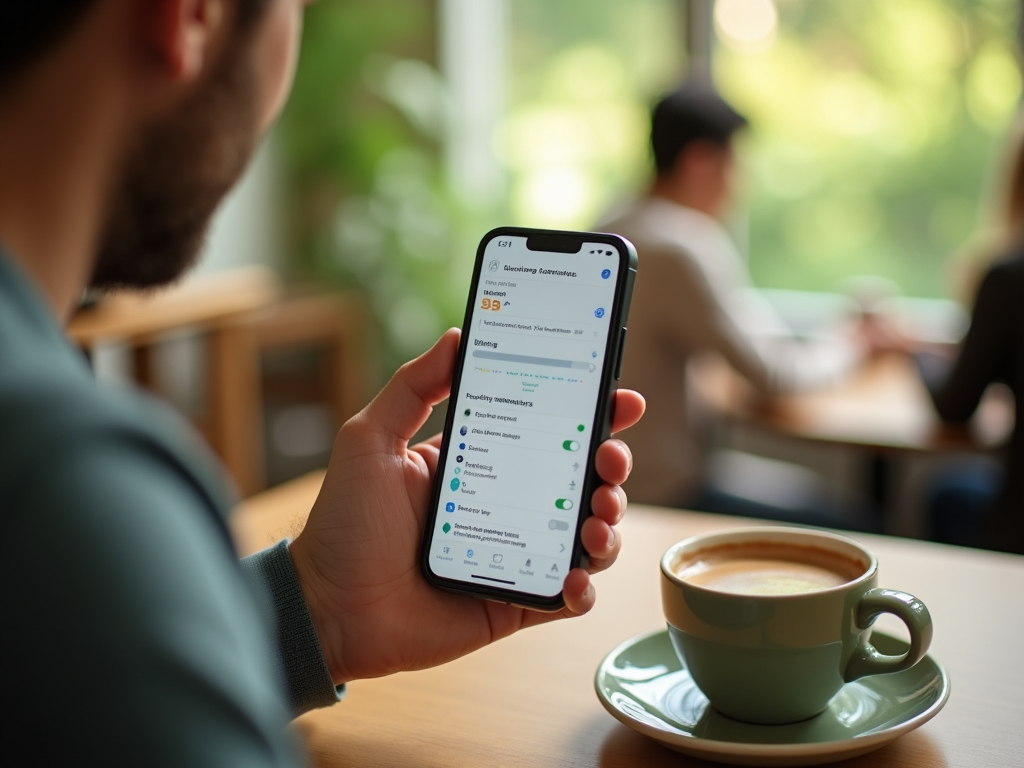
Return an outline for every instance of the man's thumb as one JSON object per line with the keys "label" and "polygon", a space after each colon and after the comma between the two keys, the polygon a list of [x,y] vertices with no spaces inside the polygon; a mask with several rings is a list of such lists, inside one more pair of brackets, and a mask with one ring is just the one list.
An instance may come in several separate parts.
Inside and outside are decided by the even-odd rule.
{"label": "man's thumb", "polygon": [[453,328],[445,332],[431,348],[415,359],[404,364],[375,398],[364,410],[362,416],[373,425],[406,442],[412,438],[429,416],[433,407],[449,396],[454,366],[461,333],[459,329]]}

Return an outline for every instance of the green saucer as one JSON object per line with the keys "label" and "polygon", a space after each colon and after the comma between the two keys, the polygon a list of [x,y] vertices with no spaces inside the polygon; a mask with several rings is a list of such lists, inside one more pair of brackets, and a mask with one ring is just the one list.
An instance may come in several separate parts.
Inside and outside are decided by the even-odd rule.
{"label": "green saucer", "polygon": [[[594,681],[597,694],[605,708],[622,723],[676,751],[716,762],[751,766],[812,765],[848,759],[877,749],[930,720],[944,705],[951,691],[948,675],[929,655],[912,668],[895,674],[870,676],[846,685],[833,699],[826,711],[812,719],[792,724],[773,726],[745,724],[726,717],[713,710],[675,654],[665,629],[630,639],[612,651],[600,664]],[[901,654],[908,648],[906,643],[875,630],[871,642],[884,654]]]}

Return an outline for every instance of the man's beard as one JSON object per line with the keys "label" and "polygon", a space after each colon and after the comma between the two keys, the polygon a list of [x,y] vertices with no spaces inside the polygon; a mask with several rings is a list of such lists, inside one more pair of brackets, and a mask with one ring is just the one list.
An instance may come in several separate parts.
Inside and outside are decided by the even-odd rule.
{"label": "man's beard", "polygon": [[218,67],[196,93],[183,102],[173,116],[148,127],[126,157],[89,285],[98,290],[121,288],[145,289],[160,286],[176,280],[198,259],[213,212],[247,166],[256,144],[256,89],[251,69],[246,69],[247,40],[238,40],[229,47]]}

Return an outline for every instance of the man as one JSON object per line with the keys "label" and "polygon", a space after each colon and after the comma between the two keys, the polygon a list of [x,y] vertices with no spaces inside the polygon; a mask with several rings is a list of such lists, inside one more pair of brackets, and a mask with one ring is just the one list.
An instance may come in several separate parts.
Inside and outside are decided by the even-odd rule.
{"label": "man", "polygon": [[[297,763],[285,726],[290,715],[337,701],[339,687],[350,680],[443,663],[527,626],[588,611],[595,599],[588,572],[578,568],[565,577],[565,610],[552,616],[442,593],[427,586],[418,572],[417,554],[439,441],[409,447],[408,441],[448,392],[459,332],[449,330],[430,351],[402,368],[376,399],[341,430],[322,491],[300,536],[238,564],[223,520],[231,505],[213,460],[177,419],[139,393],[101,388],[60,330],[86,286],[150,288],[176,278],[195,255],[213,209],[241,172],[289,90],[304,2],[295,0],[65,0],[3,4],[0,13],[0,506],[7,544],[2,566],[7,623],[2,680],[13,703],[0,730],[7,762],[15,765],[265,766]],[[608,484],[597,489],[582,537],[596,572],[615,560],[630,453],[620,441],[609,440],[598,450],[597,469]],[[644,405],[634,392],[618,394],[616,429],[637,421]],[[262,603],[245,581],[267,586]],[[41,716],[56,725],[42,738]]]}
{"label": "man", "polygon": [[[630,431],[630,445],[638,462],[627,488],[633,501],[771,516],[787,516],[787,510],[731,497],[707,481],[707,421],[701,421],[689,380],[690,364],[702,354],[718,354],[761,395],[770,395],[826,380],[848,370],[862,354],[855,344],[806,345],[794,343],[780,317],[752,292],[748,269],[722,224],[732,202],[735,171],[733,137],[748,122],[712,90],[687,84],[658,101],[652,112],[651,146],[657,173],[648,192],[628,210],[598,229],[622,234],[636,244],[640,264],[630,316],[629,339],[623,362],[622,384],[644,393],[650,415]],[[812,522],[798,513],[789,519]]]}

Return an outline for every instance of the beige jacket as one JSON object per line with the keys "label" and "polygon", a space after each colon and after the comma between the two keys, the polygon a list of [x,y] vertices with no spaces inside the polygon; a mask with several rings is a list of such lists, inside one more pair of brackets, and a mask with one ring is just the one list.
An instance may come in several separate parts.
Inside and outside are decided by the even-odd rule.
{"label": "beige jacket", "polygon": [[860,357],[852,345],[833,341],[828,344],[797,342],[773,308],[752,290],[747,266],[722,226],[714,218],[659,197],[647,197],[598,229],[623,235],[638,247],[638,271],[629,319],[621,385],[641,392],[647,400],[647,413],[638,425],[622,434],[634,454],[634,468],[626,489],[631,501],[674,506],[685,505],[702,489],[709,430],[687,380],[691,362],[704,352],[719,355],[758,391],[768,395],[828,381],[850,369]]}

